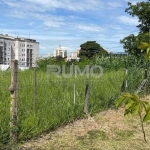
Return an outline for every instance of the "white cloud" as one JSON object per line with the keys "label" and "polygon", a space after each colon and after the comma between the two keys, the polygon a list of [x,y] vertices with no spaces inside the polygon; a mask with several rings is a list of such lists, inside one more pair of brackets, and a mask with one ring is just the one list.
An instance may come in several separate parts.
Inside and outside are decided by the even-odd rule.
{"label": "white cloud", "polygon": [[22,1],[14,0],[15,1],[9,0],[2,0],[2,2],[9,6],[11,9],[15,9],[19,11],[21,10],[22,11],[26,11],[26,12],[30,11],[31,12],[35,11],[42,12],[44,11],[42,7],[38,7],[40,6],[33,4],[35,3],[27,3],[26,1]]}
{"label": "white cloud", "polygon": [[19,1],[13,0],[15,1],[9,0],[2,0],[3,2],[4,3],[8,5],[9,7],[14,8],[22,8],[23,10],[32,11],[39,11],[37,12],[48,11],[58,9],[64,9],[74,11],[79,11],[92,10],[96,10],[103,7],[103,3],[101,1],[97,0],[81,0],[83,1],[78,0],[74,1],[75,0],[62,0],[64,1],[56,0],[29,0]]}
{"label": "white cloud", "polygon": [[33,26],[34,24],[34,22],[29,22],[28,24],[29,26]]}
{"label": "white cloud", "polygon": [[66,24],[64,22],[64,17],[52,15],[40,14],[33,14],[35,13],[31,14],[33,17],[37,19],[42,21],[43,24],[49,27],[59,27]]}
{"label": "white cloud", "polygon": [[[26,12],[26,13],[21,10],[17,10],[15,9],[16,10],[11,10],[10,14],[9,12],[8,15],[16,18],[25,19],[29,19],[36,20],[40,21],[40,25],[42,23],[44,25],[48,27],[59,27],[65,24],[64,21],[64,17],[59,16],[55,15],[43,14],[45,13],[41,14],[43,13]],[[33,20],[32,23],[30,21],[29,26],[30,26],[34,24]]]}
{"label": "white cloud", "polygon": [[88,24],[90,25],[86,24],[88,25],[83,24],[80,24],[76,25],[76,28],[80,30],[80,31],[91,32],[100,32],[104,31],[104,29],[98,26],[93,24]]}
{"label": "white cloud", "polygon": [[121,16],[117,17],[117,20],[122,23],[126,25],[135,25],[133,26],[138,25],[138,19],[134,17],[134,18],[129,17],[125,16]]}
{"label": "white cloud", "polygon": [[122,4],[121,3],[113,2],[108,2],[108,5],[111,7],[122,7]]}
{"label": "white cloud", "polygon": [[120,30],[124,30],[123,29],[122,27],[118,25],[112,24],[113,25],[109,25],[108,28],[112,28],[112,29],[120,31]]}
{"label": "white cloud", "polygon": [[17,18],[24,19],[26,19],[28,15],[26,14],[28,13],[25,13],[21,10],[18,11],[17,9],[15,10],[11,10],[7,15]]}

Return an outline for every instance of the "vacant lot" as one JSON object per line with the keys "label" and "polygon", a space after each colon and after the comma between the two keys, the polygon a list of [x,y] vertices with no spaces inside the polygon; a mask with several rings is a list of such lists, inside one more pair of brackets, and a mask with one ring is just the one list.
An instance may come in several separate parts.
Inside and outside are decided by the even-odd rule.
{"label": "vacant lot", "polygon": [[[55,131],[48,133],[50,134],[44,135],[40,135],[42,136],[32,141],[25,143],[21,149],[42,150],[97,150],[141,150],[150,149],[145,143],[143,139],[143,135],[141,131],[140,124],[138,117],[134,119],[130,116],[126,117],[124,117],[124,111],[125,110],[121,109],[119,111],[113,110],[104,111],[97,114],[90,118],[78,120],[63,127],[59,128]],[[147,136],[148,141],[150,142],[150,136],[149,123],[145,123],[145,128]]]}
{"label": "vacant lot", "polygon": [[[124,76],[122,71],[113,71],[104,73],[102,77],[98,79],[91,77],[89,79],[84,76],[80,76],[77,78],[72,77],[70,78],[63,78],[59,79],[54,76],[48,77],[47,76],[46,72],[38,71],[37,72],[36,100],[34,100],[34,70],[28,70],[24,71],[19,71],[18,76],[18,83],[19,87],[18,96],[18,140],[19,142],[28,140],[37,136],[43,133],[51,131],[69,122],[83,117],[84,116],[83,109],[84,111],[85,92],[85,88],[88,83],[90,87],[90,114],[93,114],[102,110],[110,108],[114,103],[116,99],[119,95]],[[4,145],[8,145],[9,141],[9,137],[10,105],[10,92],[8,89],[10,85],[10,70],[5,72],[0,72],[0,114],[0,148]]]}

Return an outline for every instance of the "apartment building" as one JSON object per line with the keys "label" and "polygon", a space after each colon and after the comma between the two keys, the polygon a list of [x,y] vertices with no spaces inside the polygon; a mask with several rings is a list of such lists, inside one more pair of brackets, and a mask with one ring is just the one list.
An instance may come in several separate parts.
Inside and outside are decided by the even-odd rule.
{"label": "apartment building", "polygon": [[37,41],[33,39],[31,39],[20,37],[16,37],[10,36],[6,34],[7,35],[0,34],[0,64],[3,64],[10,65],[12,59],[14,59],[18,60],[18,65],[21,67],[32,67],[36,66],[36,60],[38,56],[39,52],[39,42],[35,42]]}
{"label": "apartment building", "polygon": [[70,57],[69,55],[66,59],[66,61],[69,61],[74,60],[79,61],[80,59],[78,56],[78,52],[72,52]]}
{"label": "apartment building", "polygon": [[63,48],[60,46],[55,50],[54,49],[53,56],[53,57],[62,56],[63,58],[67,57],[67,50]]}

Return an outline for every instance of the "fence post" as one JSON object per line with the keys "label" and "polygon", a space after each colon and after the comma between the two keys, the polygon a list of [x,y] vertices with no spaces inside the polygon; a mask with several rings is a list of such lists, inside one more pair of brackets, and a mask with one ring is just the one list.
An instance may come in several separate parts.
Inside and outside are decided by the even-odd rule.
{"label": "fence post", "polygon": [[[127,80],[128,79],[125,79],[122,84],[121,88],[121,92],[124,92],[127,87],[128,87]],[[127,77],[128,70],[124,68],[124,71]]]}
{"label": "fence post", "polygon": [[148,77],[148,72],[146,68],[144,74],[144,79],[147,79]]}
{"label": "fence post", "polygon": [[87,83],[85,91],[85,100],[84,111],[87,115],[89,112],[89,98],[90,94],[89,85]]}
{"label": "fence post", "polygon": [[18,93],[18,60],[12,60],[11,63],[11,84],[9,88],[11,94],[11,98],[10,113],[10,143],[12,147],[15,147],[17,144],[17,135],[18,137],[17,132],[18,132],[17,121],[18,116],[17,115],[17,109]]}

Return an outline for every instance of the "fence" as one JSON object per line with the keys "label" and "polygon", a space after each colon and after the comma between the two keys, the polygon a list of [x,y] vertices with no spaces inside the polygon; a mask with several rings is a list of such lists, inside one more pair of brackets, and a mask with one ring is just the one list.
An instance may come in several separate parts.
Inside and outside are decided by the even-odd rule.
{"label": "fence", "polygon": [[[84,114],[92,114],[101,110],[108,108],[113,104],[120,93],[120,89],[125,76],[124,75],[123,71],[113,71],[106,73],[99,79],[82,77],[80,76],[77,78],[72,77],[70,78],[65,78],[47,77],[47,73],[39,70],[32,69],[24,71],[18,71],[18,93],[18,118],[17,122],[18,124],[17,128],[18,138],[19,141],[29,139],[43,132],[46,132],[55,128],[61,125],[77,119],[84,116]],[[0,120],[1,124],[0,137],[0,143],[1,145],[9,142],[9,137],[10,129],[9,124],[10,118],[9,114],[10,102],[9,104],[10,94],[8,88],[10,85],[10,71],[5,72],[0,72],[0,94],[2,97],[0,103],[1,115]],[[143,73],[141,71],[137,85],[139,85],[143,79],[142,75]],[[130,81],[128,78],[128,87],[131,87]],[[130,74],[130,72],[127,73]]]}

